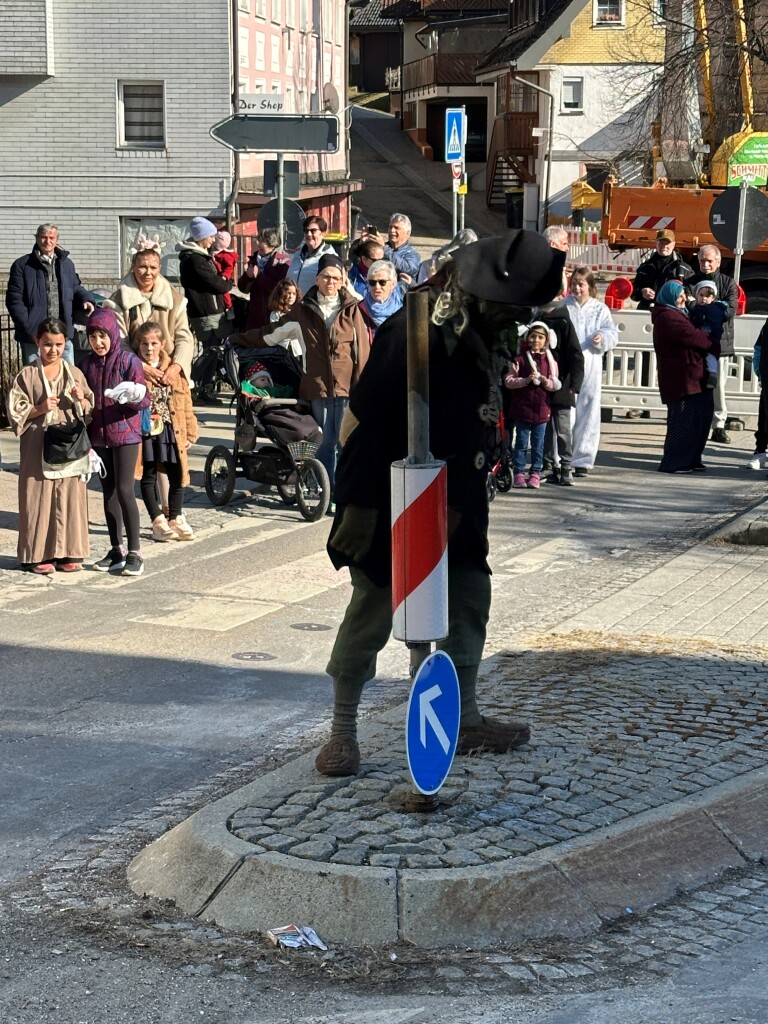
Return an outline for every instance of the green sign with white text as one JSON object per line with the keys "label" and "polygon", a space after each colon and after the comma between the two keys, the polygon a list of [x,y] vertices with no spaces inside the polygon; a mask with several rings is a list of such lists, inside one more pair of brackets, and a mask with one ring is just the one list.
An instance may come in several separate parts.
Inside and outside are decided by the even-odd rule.
{"label": "green sign with white text", "polygon": [[752,185],[768,185],[768,133],[756,133],[745,141],[733,154],[728,161],[728,186],[740,185],[743,180]]}

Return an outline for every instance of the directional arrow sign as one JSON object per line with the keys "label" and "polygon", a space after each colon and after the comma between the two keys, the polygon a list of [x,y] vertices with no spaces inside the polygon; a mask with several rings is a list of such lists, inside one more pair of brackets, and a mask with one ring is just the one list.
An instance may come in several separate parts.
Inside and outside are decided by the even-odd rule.
{"label": "directional arrow sign", "polygon": [[253,115],[232,115],[211,127],[210,134],[215,140],[236,152],[299,153],[336,153],[339,147],[339,117],[330,115],[269,114]]}
{"label": "directional arrow sign", "polygon": [[406,723],[406,749],[409,769],[415,786],[421,793],[429,795],[437,792],[443,784],[450,770],[455,752],[460,722],[460,698],[457,672],[449,656],[438,650],[429,656],[421,665],[415,677],[409,700]]}

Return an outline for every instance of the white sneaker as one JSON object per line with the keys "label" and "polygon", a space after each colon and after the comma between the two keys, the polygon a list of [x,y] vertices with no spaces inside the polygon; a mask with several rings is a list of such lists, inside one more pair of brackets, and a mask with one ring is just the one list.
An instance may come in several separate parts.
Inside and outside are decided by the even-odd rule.
{"label": "white sneaker", "polygon": [[185,541],[193,539],[194,534],[183,513],[174,520],[170,520],[168,524],[170,528],[175,534],[179,540]]}
{"label": "white sneaker", "polygon": [[757,471],[768,468],[768,453],[755,451],[747,464],[749,469]]}
{"label": "white sneaker", "polygon": [[176,540],[178,536],[175,530],[171,528],[164,514],[161,514],[152,523],[152,540],[159,542],[164,542]]}

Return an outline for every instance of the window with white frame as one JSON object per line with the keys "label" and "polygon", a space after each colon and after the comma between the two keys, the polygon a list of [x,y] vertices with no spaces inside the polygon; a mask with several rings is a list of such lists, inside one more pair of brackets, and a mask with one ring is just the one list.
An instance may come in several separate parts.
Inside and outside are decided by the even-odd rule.
{"label": "window with white frame", "polygon": [[254,82],[254,86],[253,91],[254,95],[264,95],[266,92],[266,81],[263,79],[256,79]]}
{"label": "window with white frame", "polygon": [[299,0],[300,7],[299,24],[302,31],[307,32],[313,31],[314,27],[312,21],[309,0]]}
{"label": "window with white frame", "polygon": [[593,24],[596,26],[623,26],[625,19],[625,0],[593,0]]}
{"label": "window with white frame", "polygon": [[277,35],[272,35],[271,40],[271,70],[278,73],[281,69],[281,38]]}
{"label": "window with white frame", "polygon": [[306,42],[302,41],[299,47],[299,74],[302,81],[305,78],[307,70],[307,49]]}
{"label": "window with white frame", "polygon": [[295,28],[295,0],[285,0],[285,24],[287,28]]}
{"label": "window with white frame", "polygon": [[582,77],[564,77],[562,81],[562,108],[564,112],[583,111],[583,87],[584,81]]}
{"label": "window with white frame", "polygon": [[245,12],[250,13],[250,0],[238,0],[238,9]]}
{"label": "window with white frame", "polygon": [[283,86],[281,81],[277,80],[272,82],[272,91],[271,89],[273,95],[283,95]]}
{"label": "window with white frame", "polygon": [[130,81],[118,81],[118,145],[126,148],[161,149],[165,147],[165,117],[164,82]]}
{"label": "window with white frame", "polygon": [[283,32],[283,53],[285,64],[285,71],[287,75],[292,75],[294,71],[294,49],[293,32]]}
{"label": "window with white frame", "polygon": [[296,113],[294,105],[294,90],[292,85],[287,85],[285,91],[285,113]]}
{"label": "window with white frame", "polygon": [[274,24],[281,25],[283,17],[282,4],[282,0],[272,0],[271,5],[271,19]]}
{"label": "window with white frame", "polygon": [[249,87],[249,82],[248,78],[239,77],[238,82],[238,86],[240,95],[248,94],[250,90]]}
{"label": "window with white frame", "polygon": [[238,31],[239,65],[246,68],[250,66],[249,50],[250,38],[249,29],[240,27]]}
{"label": "window with white frame", "polygon": [[322,12],[323,26],[323,34],[326,40],[332,42],[334,37],[333,0],[323,0]]}
{"label": "window with white frame", "polygon": [[666,23],[667,15],[667,0],[653,0],[653,24],[658,27],[662,26]]}
{"label": "window with white frame", "polygon": [[259,70],[265,70],[265,38],[263,33],[259,31],[256,33],[255,40],[255,68]]}
{"label": "window with white frame", "polygon": [[255,0],[255,7],[254,11],[255,17],[266,20],[266,0]]}

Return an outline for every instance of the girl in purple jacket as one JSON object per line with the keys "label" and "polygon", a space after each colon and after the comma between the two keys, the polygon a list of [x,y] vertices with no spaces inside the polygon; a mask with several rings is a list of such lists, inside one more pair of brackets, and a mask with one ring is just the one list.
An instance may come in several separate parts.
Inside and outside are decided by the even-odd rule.
{"label": "girl in purple jacket", "polygon": [[[512,460],[514,473],[513,486],[517,488],[539,488],[543,459],[546,425],[550,418],[550,394],[560,388],[556,363],[548,347],[556,343],[554,333],[542,322],[536,321],[529,326],[520,348],[520,352],[512,361],[509,372],[504,379],[505,386],[513,393],[508,397],[515,429],[515,443]],[[531,449],[531,469],[527,482],[524,474],[526,455],[529,444]]]}
{"label": "girl in purple jacket", "polygon": [[[89,432],[91,444],[104,463],[105,473],[102,482],[105,515],[111,546],[105,557],[93,564],[93,568],[99,571],[111,571],[133,576],[141,575],[145,566],[141,553],[139,512],[134,489],[134,477],[139,447],[142,440],[141,411],[150,405],[142,364],[136,355],[122,349],[118,322],[111,309],[99,308],[93,312],[87,323],[87,336],[92,351],[84,358],[81,368],[95,397]],[[127,534],[127,547],[123,545],[123,534]]]}

